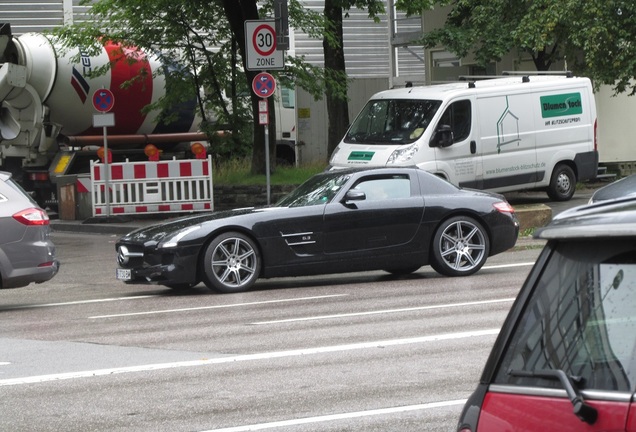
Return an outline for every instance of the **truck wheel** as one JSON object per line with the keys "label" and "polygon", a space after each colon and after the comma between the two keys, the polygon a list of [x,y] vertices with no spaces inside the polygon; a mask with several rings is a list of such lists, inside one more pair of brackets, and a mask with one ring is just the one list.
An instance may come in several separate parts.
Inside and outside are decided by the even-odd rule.
{"label": "truck wheel", "polygon": [[258,249],[251,239],[239,232],[230,232],[221,234],[212,240],[205,253],[203,265],[204,281],[208,288],[225,293],[235,293],[245,291],[252,287],[259,276],[261,267],[261,259]]}
{"label": "truck wheel", "polygon": [[551,180],[547,192],[548,196],[555,201],[567,201],[571,199],[574,194],[576,186],[576,179],[573,169],[567,165],[561,164],[556,166],[552,174]]}
{"label": "truck wheel", "polygon": [[444,221],[435,233],[432,249],[431,265],[436,272],[448,276],[466,276],[476,273],[484,264],[489,254],[489,238],[484,228],[475,220],[466,216],[457,216]]}

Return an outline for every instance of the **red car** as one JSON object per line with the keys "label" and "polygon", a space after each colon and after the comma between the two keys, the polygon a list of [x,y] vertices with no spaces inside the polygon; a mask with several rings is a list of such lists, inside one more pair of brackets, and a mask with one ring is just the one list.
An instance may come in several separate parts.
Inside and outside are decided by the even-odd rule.
{"label": "red car", "polygon": [[636,432],[636,199],[632,198],[575,208],[560,214],[547,226],[536,233],[537,237],[548,241],[513,305],[490,354],[477,388],[466,403],[457,427],[458,432],[605,432]]}

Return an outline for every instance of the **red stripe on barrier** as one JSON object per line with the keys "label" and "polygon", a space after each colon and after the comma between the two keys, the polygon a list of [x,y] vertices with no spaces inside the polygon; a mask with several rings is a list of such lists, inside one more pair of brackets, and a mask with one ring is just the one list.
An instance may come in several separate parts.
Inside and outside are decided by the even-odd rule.
{"label": "red stripe on barrier", "polygon": [[112,209],[112,213],[115,214],[121,214],[125,213],[125,208],[121,207],[113,207]]}
{"label": "red stripe on barrier", "polygon": [[[76,189],[78,193],[89,193],[89,187],[86,186],[83,182],[78,179],[76,182]],[[90,180],[86,180],[89,182],[88,184],[90,185]]]}
{"label": "red stripe on barrier", "polygon": [[114,165],[112,166],[111,167],[111,180],[122,180],[123,178],[123,166],[119,165]]}
{"label": "red stripe on barrier", "polygon": [[209,174],[208,169],[208,165],[207,161],[202,161],[203,174],[204,176],[208,176]]}
{"label": "red stripe on barrier", "polygon": [[157,177],[160,178],[165,178],[169,177],[169,165],[166,163],[161,163],[157,164]]}
{"label": "red stripe on barrier", "polygon": [[158,208],[159,211],[169,211],[171,210],[170,205],[159,205]]}
{"label": "red stripe on barrier", "polygon": [[191,177],[192,175],[192,164],[189,162],[180,162],[179,164],[179,168],[180,176],[183,177]]}
{"label": "red stripe on barrier", "polygon": [[210,203],[205,203],[204,205],[204,209],[209,210],[211,209],[211,207]]}
{"label": "red stripe on barrier", "polygon": [[144,164],[135,164],[134,167],[134,178],[137,179],[145,179],[146,177],[146,165]]}
{"label": "red stripe on barrier", "polygon": [[182,204],[181,209],[185,211],[193,210],[194,208],[193,204]]}
{"label": "red stripe on barrier", "polygon": [[101,170],[99,166],[93,166],[93,176],[96,181],[100,181],[101,179]]}
{"label": "red stripe on barrier", "polygon": [[148,207],[146,206],[139,206],[135,207],[135,212],[138,213],[144,213],[148,211]]}

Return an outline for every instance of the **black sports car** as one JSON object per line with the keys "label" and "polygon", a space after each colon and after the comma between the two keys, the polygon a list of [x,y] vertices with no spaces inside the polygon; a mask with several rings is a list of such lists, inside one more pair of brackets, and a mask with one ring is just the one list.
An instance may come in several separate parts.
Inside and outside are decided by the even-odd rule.
{"label": "black sports car", "polygon": [[241,209],[188,216],[136,230],[122,237],[116,245],[118,263],[117,278],[128,283],[156,283],[177,289],[191,287],[203,281],[209,288],[228,293],[248,290],[260,278],[265,278],[376,270],[383,270],[395,274],[409,274],[428,264],[445,276],[464,276],[476,273],[490,256],[514,247],[518,234],[518,222],[513,209],[502,196],[482,191],[462,190],[427,172],[416,168],[374,168],[370,169],[329,171],[314,176],[273,206]]}

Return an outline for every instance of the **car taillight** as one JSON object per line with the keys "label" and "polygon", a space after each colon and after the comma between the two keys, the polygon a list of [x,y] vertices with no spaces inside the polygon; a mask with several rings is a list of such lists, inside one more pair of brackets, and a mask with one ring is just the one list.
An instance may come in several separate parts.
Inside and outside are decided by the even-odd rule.
{"label": "car taillight", "polygon": [[46,212],[41,209],[35,208],[30,208],[21,211],[13,215],[13,218],[17,221],[25,225],[49,225],[49,218]]}
{"label": "car taillight", "polygon": [[502,213],[513,213],[515,212],[514,208],[507,202],[505,201],[501,201],[494,204],[493,205],[497,210],[498,211]]}

